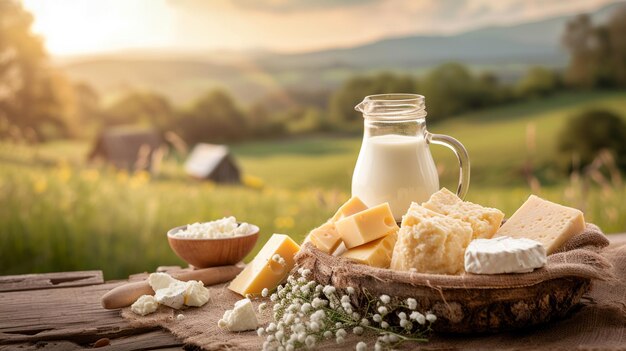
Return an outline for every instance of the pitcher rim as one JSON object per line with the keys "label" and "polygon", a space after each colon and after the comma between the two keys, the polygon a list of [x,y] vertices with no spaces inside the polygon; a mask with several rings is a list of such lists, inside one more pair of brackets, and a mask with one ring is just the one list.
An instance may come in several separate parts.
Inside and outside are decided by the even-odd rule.
{"label": "pitcher rim", "polygon": [[[361,112],[364,118],[373,118],[389,120],[407,120],[426,117],[425,102],[425,97],[419,94],[405,93],[389,93],[385,94],[380,94],[368,95],[360,103],[355,106],[355,110]],[[372,105],[372,103],[378,103],[378,105]]]}

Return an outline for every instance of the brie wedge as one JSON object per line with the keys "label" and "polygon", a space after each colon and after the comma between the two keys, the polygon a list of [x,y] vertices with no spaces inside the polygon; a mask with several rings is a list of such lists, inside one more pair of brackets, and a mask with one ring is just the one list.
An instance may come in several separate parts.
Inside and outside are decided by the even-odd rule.
{"label": "brie wedge", "polygon": [[523,238],[513,238],[504,236],[490,239],[477,239],[470,242],[465,252],[464,261],[465,271],[470,273],[479,274],[527,273],[544,266],[547,262],[546,251],[545,247],[539,242],[534,240]]}

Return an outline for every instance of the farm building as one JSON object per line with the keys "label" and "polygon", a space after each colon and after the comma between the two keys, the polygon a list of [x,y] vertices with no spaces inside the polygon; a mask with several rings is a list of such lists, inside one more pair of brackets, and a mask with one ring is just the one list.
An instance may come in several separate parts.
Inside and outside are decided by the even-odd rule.
{"label": "farm building", "polygon": [[195,146],[185,164],[185,171],[194,178],[211,180],[218,183],[240,183],[240,171],[233,158],[228,147],[223,145],[217,145],[201,143]]}
{"label": "farm building", "polygon": [[147,129],[124,129],[116,128],[114,129],[108,129],[100,133],[96,140],[93,148],[87,157],[89,161],[101,160],[112,164],[118,168],[130,171],[143,170],[151,170],[154,156],[157,152],[161,152],[167,146],[159,133],[153,130]]}

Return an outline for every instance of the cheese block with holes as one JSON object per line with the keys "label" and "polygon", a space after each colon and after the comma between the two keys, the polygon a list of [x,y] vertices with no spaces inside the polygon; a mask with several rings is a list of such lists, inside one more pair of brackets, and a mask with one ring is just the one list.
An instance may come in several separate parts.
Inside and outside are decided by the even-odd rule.
{"label": "cheese block with holes", "polygon": [[375,267],[384,268],[389,268],[393,251],[397,238],[397,231],[368,243],[348,250],[341,255],[342,257],[351,259],[363,264]]}
{"label": "cheese block with holes", "polygon": [[339,234],[347,249],[350,249],[377,239],[397,231],[399,228],[396,223],[388,203],[383,204],[373,207],[342,219],[336,222],[335,226]]}
{"label": "cheese block with holes", "polygon": [[288,236],[283,234],[273,234],[256,256],[234,280],[230,284],[227,288],[243,296],[250,294],[260,294],[264,288],[271,290],[275,289],[283,281],[294,266],[294,256],[300,249],[299,245]]}
{"label": "cheese block with holes", "polygon": [[567,240],[573,236],[582,232],[586,226],[583,213],[580,210],[568,207],[545,200],[532,194],[528,199],[502,226],[496,233],[494,237],[506,236],[517,238],[528,238],[540,242],[546,249],[548,255],[555,251]]}
{"label": "cheese block with holes", "polygon": [[337,232],[335,226],[335,222],[346,217],[367,209],[367,206],[357,197],[352,197],[338,209],[334,216],[321,226],[312,230],[306,238],[303,243],[310,242],[318,249],[328,254],[335,252],[341,243],[341,238]]}

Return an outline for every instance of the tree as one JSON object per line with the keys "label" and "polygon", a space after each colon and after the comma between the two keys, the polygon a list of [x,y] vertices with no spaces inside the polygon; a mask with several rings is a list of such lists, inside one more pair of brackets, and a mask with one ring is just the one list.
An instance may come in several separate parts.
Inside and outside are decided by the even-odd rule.
{"label": "tree", "polygon": [[559,85],[559,79],[556,73],[542,67],[532,67],[528,72],[518,83],[516,88],[519,95],[523,97],[527,97],[531,98],[536,97],[544,97],[555,91]]}
{"label": "tree", "polygon": [[463,111],[467,110],[469,106],[476,105],[482,105],[473,100],[477,98],[481,99],[477,89],[477,81],[466,67],[458,63],[447,63],[437,67],[428,74],[423,80],[421,85],[421,89],[426,97],[426,108],[429,115],[435,119],[442,119]]}
{"label": "tree", "polygon": [[361,125],[362,121],[361,114],[353,108],[368,95],[392,93],[413,93],[417,91],[417,82],[413,77],[405,75],[397,75],[390,73],[382,73],[373,77],[359,76],[354,77],[345,82],[331,97],[329,109],[331,121],[335,124],[340,126],[353,125]]}
{"label": "tree", "polygon": [[58,87],[67,83],[59,73],[49,68],[47,62],[47,56],[41,38],[33,34],[31,30],[33,19],[32,15],[25,11],[20,1],[12,0],[0,0],[0,117],[7,119],[10,125],[22,131],[33,130],[40,140],[53,137],[70,135],[71,124],[65,120],[68,106],[66,101],[61,100],[69,96],[57,93]]}
{"label": "tree", "polygon": [[613,13],[606,24],[594,26],[588,15],[581,15],[568,22],[562,40],[563,44],[570,54],[570,62],[566,74],[566,81],[573,86],[586,88],[603,87],[626,87],[626,45],[623,40],[626,35],[626,5],[621,5]]}
{"label": "tree", "polygon": [[602,110],[590,110],[573,117],[567,124],[560,134],[558,141],[558,148],[560,153],[568,162],[570,170],[572,167],[571,161],[575,155],[580,161],[580,167],[590,164],[601,150],[608,150],[612,152],[616,158],[616,162],[622,170],[626,170],[626,123],[622,117],[610,111]]}
{"label": "tree", "polygon": [[230,141],[240,139],[248,133],[248,128],[246,118],[244,114],[235,104],[229,94],[222,90],[215,90],[206,94],[198,99],[189,110],[185,112],[179,122],[179,126],[186,142],[191,144],[199,142],[219,142]]}
{"label": "tree", "polygon": [[127,125],[131,124],[149,126],[153,127],[161,131],[165,131],[173,127],[175,116],[175,112],[169,101],[165,96],[151,92],[134,92],[125,96],[104,111],[103,115],[104,123],[109,126],[116,125]]}

